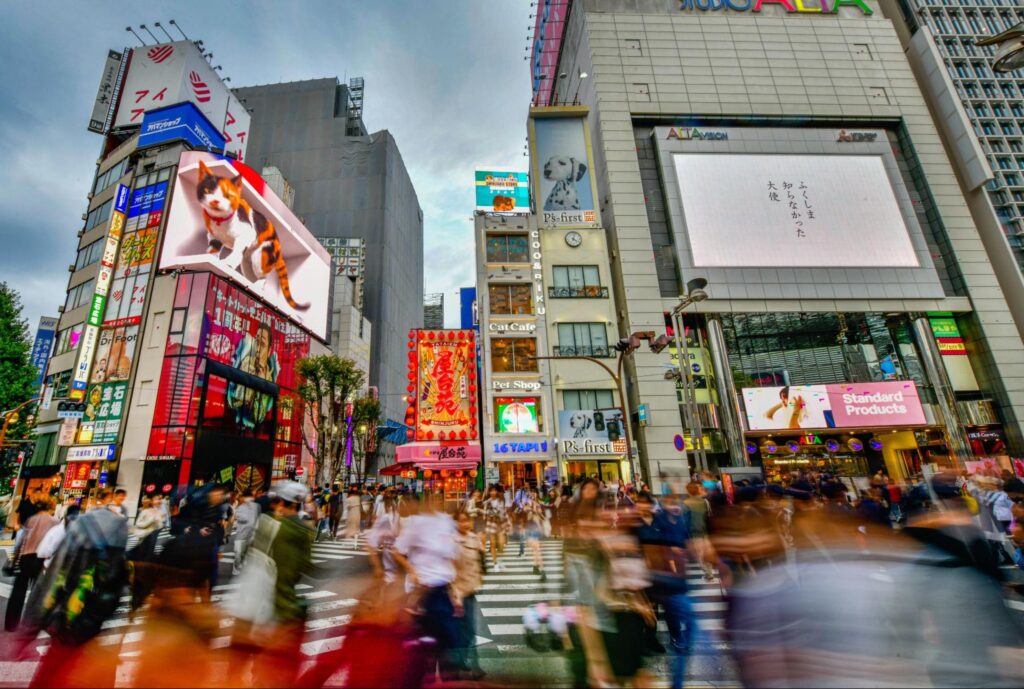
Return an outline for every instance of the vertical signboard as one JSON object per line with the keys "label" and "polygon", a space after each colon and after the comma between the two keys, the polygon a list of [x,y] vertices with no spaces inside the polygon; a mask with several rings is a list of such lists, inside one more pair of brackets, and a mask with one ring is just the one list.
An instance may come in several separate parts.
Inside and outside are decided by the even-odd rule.
{"label": "vertical signboard", "polygon": [[415,426],[416,440],[464,441],[477,439],[476,372],[476,352],[475,333],[470,330],[412,330],[410,334],[409,376],[410,386],[415,392],[415,400],[407,415],[407,422]]}
{"label": "vertical signboard", "polygon": [[532,166],[531,175],[537,214],[541,227],[569,227],[574,226],[591,227],[598,224],[596,200],[598,196],[592,168],[591,146],[586,121],[587,109],[576,106],[532,109],[529,124],[529,132]]}
{"label": "vertical signboard", "polygon": [[100,266],[96,279],[93,297],[83,332],[82,341],[69,395],[72,400],[79,401],[84,399],[92,364],[92,360],[105,310],[106,300],[112,279],[125,220],[129,191],[129,187],[119,184],[114,197],[108,232]]}
{"label": "vertical signboard", "polygon": [[98,133],[105,133],[106,123],[111,109],[115,103],[117,79],[119,73],[123,55],[115,51],[110,50],[106,59],[89,123],[87,130]]}
{"label": "vertical signboard", "polygon": [[971,365],[965,342],[959,330],[957,322],[951,313],[928,313],[930,325],[953,389],[957,391],[976,391],[980,389]]}
{"label": "vertical signboard", "polygon": [[37,375],[33,383],[33,387],[39,387],[43,381],[47,364],[51,353],[58,321],[57,317],[40,317],[30,357],[32,365],[37,369]]}
{"label": "vertical signboard", "polygon": [[103,319],[103,325],[111,327],[140,324],[146,291],[155,258],[159,230],[165,207],[169,181],[164,181],[134,189],[128,207],[117,261]]}

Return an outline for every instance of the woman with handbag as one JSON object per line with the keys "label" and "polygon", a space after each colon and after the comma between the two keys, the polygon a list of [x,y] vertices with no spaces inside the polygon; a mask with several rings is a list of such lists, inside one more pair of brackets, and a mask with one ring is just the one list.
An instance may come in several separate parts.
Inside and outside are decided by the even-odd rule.
{"label": "woman with handbag", "polygon": [[43,569],[43,560],[35,554],[46,534],[58,524],[54,516],[55,503],[52,498],[44,497],[37,503],[40,509],[28,519],[24,529],[24,534],[15,568],[15,577],[7,604],[4,629],[9,632],[14,631],[19,625],[29,587],[34,583]]}
{"label": "woman with handbag", "polygon": [[489,489],[489,495],[483,506],[486,532],[490,542],[490,550],[494,572],[500,572],[501,568],[498,562],[499,556],[503,553],[507,536],[511,529],[511,523],[502,490],[496,485],[492,485]]}

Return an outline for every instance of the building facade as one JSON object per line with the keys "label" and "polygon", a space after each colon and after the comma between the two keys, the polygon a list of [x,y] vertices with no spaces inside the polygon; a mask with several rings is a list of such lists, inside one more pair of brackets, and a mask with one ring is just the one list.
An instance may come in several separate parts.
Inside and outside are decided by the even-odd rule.
{"label": "building facade", "polygon": [[[686,405],[669,369],[674,353],[638,350],[628,359],[630,408],[645,403],[646,424],[633,424],[641,458],[652,474],[754,464],[773,477],[794,468],[817,468],[857,477],[882,467],[895,476],[917,473],[925,466],[989,459],[1006,463],[1024,450],[1019,423],[1023,410],[1021,343],[1010,308],[926,102],[892,24],[872,1],[848,0],[810,8],[802,4],[732,2],[713,7],[663,0],[577,0],[569,6],[555,75],[562,75],[544,106],[578,102],[589,107],[586,122],[593,145],[596,214],[607,232],[619,332],[650,331],[675,335],[690,363],[683,368]],[[705,281],[703,302],[680,304],[697,279]],[[542,214],[540,232],[560,231],[558,215]],[[681,329],[671,315],[685,305]]]}
{"label": "building facade", "polygon": [[396,142],[387,130],[367,134],[361,119],[361,102],[357,103],[352,85],[341,85],[336,78],[330,78],[241,88],[234,91],[253,113],[253,130],[248,142],[248,157],[256,165],[274,164],[284,173],[295,192],[295,210],[316,237],[328,242],[333,238],[361,238],[365,253],[365,274],[373,278],[366,281],[362,312],[373,325],[370,385],[378,386],[384,418],[400,423],[406,413],[402,398],[406,393],[406,332],[423,323],[423,214]]}
{"label": "building facade", "polygon": [[[179,498],[192,486],[213,481],[233,484],[237,489],[264,488],[273,479],[291,476],[310,460],[302,444],[303,405],[297,394],[296,362],[306,355],[327,352],[331,259],[258,171],[242,163],[249,116],[189,40],[134,49],[132,54],[111,53],[90,128],[104,138],[78,240],[37,418],[35,451],[22,472],[23,487],[48,477],[64,497],[88,498],[101,488],[125,488],[132,511],[142,496],[160,494]],[[246,247],[233,246],[214,230],[229,222],[246,222],[235,210],[214,204],[209,192],[225,182],[236,185],[250,208],[249,223],[271,217],[281,248],[274,274],[257,274],[251,264],[234,261]],[[179,89],[184,70],[201,77],[209,88],[198,94]],[[180,103],[146,99],[161,90]]]}

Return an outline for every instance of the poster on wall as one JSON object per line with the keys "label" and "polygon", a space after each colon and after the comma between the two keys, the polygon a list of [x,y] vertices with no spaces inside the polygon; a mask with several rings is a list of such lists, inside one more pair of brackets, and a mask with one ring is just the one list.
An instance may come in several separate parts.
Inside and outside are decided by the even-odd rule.
{"label": "poster on wall", "polygon": [[505,171],[478,168],[475,172],[475,198],[476,210],[485,212],[498,213],[529,213],[530,209],[529,198],[529,176],[527,172]]}
{"label": "poster on wall", "polygon": [[412,330],[412,352],[410,358],[411,379],[415,379],[415,433],[418,440],[477,440],[476,373],[476,345],[474,332],[465,330]]}
{"label": "poster on wall", "polygon": [[[622,454],[626,452],[625,432],[622,411],[618,408],[595,410],[564,410],[559,412],[559,448],[563,456],[585,455],[599,455]],[[618,438],[614,441],[610,436],[610,429],[612,437],[618,432]]]}
{"label": "poster on wall", "polygon": [[110,328],[104,328],[99,333],[90,383],[98,383],[120,381],[127,381],[130,375],[138,338],[139,330],[139,325],[132,325]]}
{"label": "poster on wall", "polygon": [[327,339],[331,257],[293,213],[266,184],[260,175],[244,164],[202,152],[184,152],[180,159],[173,202],[166,223],[164,242],[159,265],[161,270],[180,268],[212,271],[251,291],[283,312],[321,339]]}
{"label": "poster on wall", "polygon": [[499,397],[494,399],[495,409],[496,430],[501,433],[540,433],[540,399],[536,397]]}
{"label": "poster on wall", "polygon": [[34,388],[42,385],[48,361],[53,347],[53,343],[58,322],[58,317],[40,317],[30,356],[31,364],[37,370],[37,375],[32,384]]}
{"label": "poster on wall", "polygon": [[919,267],[919,260],[881,155],[810,155],[687,153],[672,156],[693,265],[697,267]]}
{"label": "poster on wall", "polygon": [[598,222],[595,201],[597,194],[593,175],[585,117],[576,112],[573,116],[543,116],[535,114],[530,121],[531,146],[534,160],[532,172],[535,200],[542,227],[561,226],[594,225]]}
{"label": "poster on wall", "polygon": [[742,389],[749,430],[848,428],[890,426],[923,425],[927,422],[915,383],[911,381],[889,381],[883,382],[831,384],[825,385],[800,385]]}

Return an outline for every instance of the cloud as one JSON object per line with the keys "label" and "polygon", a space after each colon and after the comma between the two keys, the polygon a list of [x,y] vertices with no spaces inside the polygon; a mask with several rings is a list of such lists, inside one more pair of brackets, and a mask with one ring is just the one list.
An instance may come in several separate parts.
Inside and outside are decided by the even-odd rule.
{"label": "cloud", "polygon": [[[465,0],[282,3],[262,0],[245,4],[184,0],[173,5],[173,17],[192,39],[202,39],[234,86],[331,77],[365,77],[364,118],[369,130],[389,129],[397,141],[425,215],[425,292],[445,291],[449,324],[457,322],[457,288],[475,283],[472,223],[474,166],[497,165],[526,169],[522,152],[530,88],[527,63],[521,59],[530,9],[527,0],[504,2]],[[0,61],[25,68],[8,71],[0,87],[0,189],[5,190],[0,219],[8,240],[0,258],[0,275],[23,294],[26,315],[32,321],[63,303],[67,264],[75,259],[76,241],[101,139],[85,129],[106,51],[135,40],[121,27],[170,19],[154,15],[153,4],[68,3],[46,0],[7,6],[0,32]]]}

